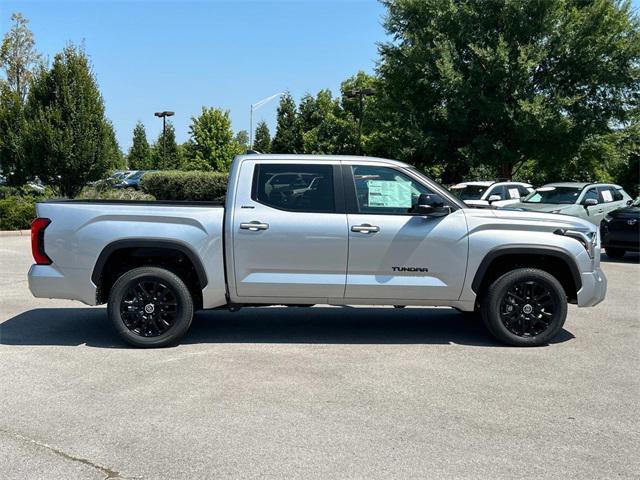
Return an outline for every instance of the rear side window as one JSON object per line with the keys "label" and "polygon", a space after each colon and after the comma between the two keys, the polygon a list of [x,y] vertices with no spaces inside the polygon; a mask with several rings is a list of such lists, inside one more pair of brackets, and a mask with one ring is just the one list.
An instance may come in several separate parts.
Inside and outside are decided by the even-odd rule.
{"label": "rear side window", "polygon": [[279,164],[256,164],[254,171],[252,194],[252,199],[265,205],[282,210],[321,213],[335,213],[335,207],[333,173],[333,167],[328,165]]}
{"label": "rear side window", "polygon": [[601,187],[600,189],[601,201],[606,203],[623,200],[623,196],[616,188],[612,187]]}

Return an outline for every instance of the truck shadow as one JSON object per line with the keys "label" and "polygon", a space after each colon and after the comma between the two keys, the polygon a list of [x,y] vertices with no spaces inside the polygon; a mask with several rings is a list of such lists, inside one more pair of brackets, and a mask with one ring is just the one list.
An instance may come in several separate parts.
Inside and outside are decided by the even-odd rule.
{"label": "truck shadow", "polygon": [[[271,343],[316,344],[451,344],[492,347],[501,345],[489,335],[479,319],[466,317],[451,309],[421,308],[398,309],[384,308],[332,308],[326,307],[304,308],[273,307],[269,308],[247,308],[235,313],[221,310],[198,312],[189,331],[180,344],[219,343]],[[85,345],[98,348],[129,348],[115,333],[106,317],[106,308],[42,308],[24,312],[0,324],[0,345],[44,346],[48,345],[73,346]],[[569,332],[563,329],[552,343],[562,343],[575,337]]]}
{"label": "truck shadow", "polygon": [[626,252],[625,256],[621,258],[609,258],[603,250],[601,257],[601,262],[608,263],[619,263],[636,264],[640,264],[640,252]]}

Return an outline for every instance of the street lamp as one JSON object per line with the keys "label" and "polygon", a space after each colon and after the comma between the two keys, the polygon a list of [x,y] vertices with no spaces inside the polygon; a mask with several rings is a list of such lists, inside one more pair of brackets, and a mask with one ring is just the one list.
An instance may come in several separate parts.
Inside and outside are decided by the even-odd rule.
{"label": "street lamp", "polygon": [[250,112],[250,150],[254,149],[253,148],[253,112],[257,110],[272,100],[284,94],[284,92],[280,92],[265,98],[251,105]]}
{"label": "street lamp", "polygon": [[357,153],[361,155],[361,143],[362,125],[364,112],[363,107],[363,98],[366,97],[375,95],[376,91],[372,88],[357,88],[344,92],[344,97],[349,98],[358,98],[358,109],[359,113],[358,128],[358,134]]}
{"label": "street lamp", "polygon": [[153,114],[157,117],[162,118],[163,122],[163,162],[166,166],[166,117],[169,117],[174,115],[175,113],[172,111],[163,111],[161,112],[156,112]]}

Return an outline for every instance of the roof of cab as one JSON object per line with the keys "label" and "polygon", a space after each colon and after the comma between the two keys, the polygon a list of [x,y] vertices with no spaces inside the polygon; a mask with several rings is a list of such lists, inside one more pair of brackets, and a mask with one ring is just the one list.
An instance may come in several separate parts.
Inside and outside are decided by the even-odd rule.
{"label": "roof of cab", "polygon": [[383,162],[406,168],[413,167],[410,165],[399,161],[382,158],[365,156],[347,155],[325,155],[319,154],[315,155],[305,154],[244,154],[236,157],[237,161],[254,160],[298,160],[303,162],[308,161],[330,160],[331,161],[345,161],[367,163],[372,162]]}

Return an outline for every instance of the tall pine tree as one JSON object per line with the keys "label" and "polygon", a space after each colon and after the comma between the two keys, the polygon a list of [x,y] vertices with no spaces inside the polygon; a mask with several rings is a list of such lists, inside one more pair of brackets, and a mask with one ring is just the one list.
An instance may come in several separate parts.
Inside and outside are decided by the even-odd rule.
{"label": "tall pine tree", "polygon": [[269,128],[265,121],[260,121],[256,128],[253,149],[261,153],[271,153],[271,140]]}
{"label": "tall pine tree", "polygon": [[273,139],[271,149],[273,153],[303,153],[302,136],[298,120],[298,116],[295,102],[292,96],[288,92],[281,97],[279,106],[277,112],[277,122],[276,133]]}
{"label": "tall pine tree", "polygon": [[151,150],[148,142],[144,125],[138,121],[133,131],[133,136],[132,145],[129,151],[127,159],[128,166],[130,169],[139,170],[150,169],[152,165]]}

